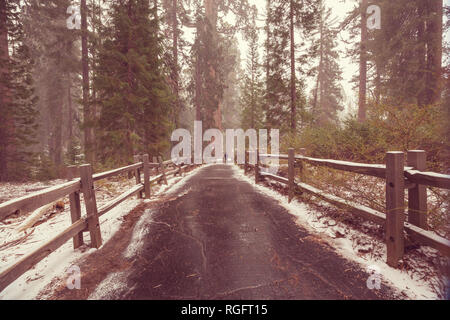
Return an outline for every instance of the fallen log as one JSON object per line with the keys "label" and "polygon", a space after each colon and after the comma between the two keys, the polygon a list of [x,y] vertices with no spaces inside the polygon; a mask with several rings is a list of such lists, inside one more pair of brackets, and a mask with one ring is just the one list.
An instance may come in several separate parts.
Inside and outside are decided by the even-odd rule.
{"label": "fallen log", "polygon": [[34,211],[17,229],[18,232],[26,231],[27,229],[31,227],[44,215],[55,208],[57,202],[53,202],[53,203],[48,204]]}

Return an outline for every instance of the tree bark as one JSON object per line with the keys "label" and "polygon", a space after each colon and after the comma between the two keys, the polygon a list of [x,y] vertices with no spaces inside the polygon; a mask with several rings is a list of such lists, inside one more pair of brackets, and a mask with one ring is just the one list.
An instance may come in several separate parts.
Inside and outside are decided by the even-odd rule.
{"label": "tree bark", "polygon": [[290,82],[291,108],[291,131],[295,133],[296,127],[296,88],[295,81],[296,83],[295,68],[295,49],[294,18],[294,0],[290,0],[290,54],[291,76]]}
{"label": "tree bark", "polygon": [[362,0],[361,7],[361,32],[360,55],[359,80],[359,99],[358,120],[363,123],[366,119],[366,107],[367,75],[367,54],[366,50],[367,34],[367,13],[366,13],[368,2],[367,0]]}
{"label": "tree bark", "polygon": [[[218,9],[218,5],[217,0],[204,0],[205,12],[206,20],[210,23],[206,25],[212,28],[211,32],[212,32],[213,37],[216,41],[218,40],[217,29]],[[222,121],[221,102],[219,101],[214,112],[213,112],[212,116],[215,126],[215,128],[222,129]],[[217,76],[218,72],[214,68],[209,62],[208,64],[206,64],[210,66],[210,75],[214,80]]]}
{"label": "tree bark", "polygon": [[[323,21],[324,17],[322,11],[321,15],[320,26],[320,53],[318,71],[315,94],[314,93],[313,115],[319,115],[319,122],[321,122],[323,117],[323,112],[322,107],[323,109],[322,101],[323,103],[322,96],[322,90],[323,84],[322,86],[323,58]],[[317,102],[319,105],[319,110],[317,110]]]}
{"label": "tree bark", "polygon": [[254,84],[255,80],[255,59],[254,52],[252,52],[251,68],[252,72],[251,77],[251,128],[255,128],[255,103],[256,105],[255,98],[255,88]]}
{"label": "tree bark", "polygon": [[[195,69],[195,105],[196,113],[195,118],[198,122],[202,120],[201,115],[201,107],[202,83],[200,67],[200,50],[201,49],[197,48],[196,62]],[[197,36],[198,38],[201,31],[202,26],[202,22],[198,21],[197,22]]]}
{"label": "tree bark", "polygon": [[72,96],[71,89],[72,83],[69,79],[69,84],[67,89],[68,107],[68,145],[70,146],[72,142],[73,138],[73,132],[74,122],[75,122],[73,109]]}
{"label": "tree bark", "polygon": [[443,27],[442,23],[443,11],[442,0],[428,0],[427,30],[427,93],[426,102],[429,104],[434,104],[439,102],[442,89],[442,33]]}
{"label": "tree bark", "polygon": [[177,8],[177,0],[172,0],[172,18],[173,40],[173,77],[174,85],[175,99],[176,99],[175,103],[174,118],[175,126],[178,127],[179,123],[179,114],[181,109],[179,93],[179,78],[178,67],[179,69],[178,62],[178,31]]}
{"label": "tree bark", "polygon": [[[265,83],[265,89],[266,91],[264,95],[265,97],[264,102],[264,106],[267,113],[268,111],[270,106],[269,105],[269,99],[270,85],[269,81],[270,75],[270,19],[269,21],[270,14],[270,10],[271,0],[267,0],[266,7],[267,14],[266,21],[266,27],[265,25],[266,33],[266,39],[265,48],[266,46],[265,69],[266,76]],[[268,125],[267,120],[266,121],[266,125]]]}
{"label": "tree bark", "polygon": [[418,16],[417,37],[418,43],[417,54],[418,64],[419,64],[417,72],[417,80],[420,87],[418,91],[417,98],[418,104],[422,106],[422,105],[426,104],[427,85],[426,84],[426,71],[427,67],[426,62],[426,45],[425,26],[426,22],[424,18],[427,15],[426,2],[422,0],[417,0],[418,12]]}
{"label": "tree bark", "polygon": [[93,163],[95,159],[94,158],[93,141],[94,143],[94,134],[92,126],[92,114],[89,101],[89,92],[90,88],[89,73],[88,40],[87,25],[87,9],[86,0],[81,0],[81,34],[82,56],[82,72],[83,102],[84,124],[85,155],[87,163]]}
{"label": "tree bark", "polygon": [[[12,98],[10,89],[7,84],[0,82],[0,181],[8,180],[8,165],[9,157],[12,151],[11,140],[10,138],[14,131],[14,123],[10,113],[9,106]],[[10,77],[10,72],[7,63],[9,59],[8,26],[7,7],[5,1],[0,1],[0,78],[5,81]]]}

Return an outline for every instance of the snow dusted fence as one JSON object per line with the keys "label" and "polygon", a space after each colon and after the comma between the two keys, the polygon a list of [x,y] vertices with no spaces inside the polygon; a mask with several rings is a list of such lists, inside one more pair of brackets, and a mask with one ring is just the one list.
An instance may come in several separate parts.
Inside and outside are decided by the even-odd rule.
{"label": "snow dusted fence", "polygon": [[[136,195],[140,198],[150,198],[152,183],[167,183],[167,177],[173,175],[181,175],[186,168],[195,165],[176,165],[171,160],[163,162],[161,157],[159,163],[155,161],[151,163],[148,155],[134,156],[134,164],[102,173],[93,174],[91,165],[87,164],[76,167],[69,167],[67,173],[69,182],[39,191],[29,195],[0,204],[0,222],[8,216],[19,211],[30,212],[69,195],[72,225],[56,236],[0,273],[0,292],[33,266],[72,238],[75,249],[84,244],[83,232],[89,232],[92,247],[99,248],[102,243],[99,221],[99,217],[105,214],[131,196]],[[115,198],[101,207],[97,208],[94,186],[94,182],[127,173],[133,173],[136,180],[136,186]],[[86,211],[86,216],[81,217],[81,193],[83,197]],[[153,169],[154,177],[149,175]]]}
{"label": "snow dusted fence", "polygon": [[[450,256],[450,241],[427,230],[427,186],[441,188],[450,189],[450,175],[428,172],[424,172],[426,168],[426,152],[421,150],[412,150],[407,152],[407,167],[404,166],[404,152],[387,152],[385,164],[364,164],[352,162],[306,157],[303,148],[299,155],[295,155],[294,149],[290,148],[287,154],[261,154],[256,149],[257,161],[254,166],[249,163],[249,152],[246,153],[244,169],[246,173],[250,168],[254,169],[256,183],[265,179],[271,179],[287,185],[289,194],[289,202],[294,196],[295,192],[300,191],[310,193],[338,207],[348,209],[360,216],[384,227],[386,235],[387,262],[390,266],[397,267],[400,259],[402,259],[404,251],[404,230],[408,233],[411,239],[420,244],[430,246],[438,250],[446,256]],[[382,178],[386,181],[386,212],[382,213],[371,208],[355,203],[327,193],[310,185],[303,183],[303,168],[305,164],[328,167],[334,169]],[[262,160],[267,158],[275,158],[288,161],[288,178],[275,175],[264,171],[268,166]],[[408,193],[408,222],[405,221],[405,189]],[[295,180],[295,169],[299,170],[299,179]]]}

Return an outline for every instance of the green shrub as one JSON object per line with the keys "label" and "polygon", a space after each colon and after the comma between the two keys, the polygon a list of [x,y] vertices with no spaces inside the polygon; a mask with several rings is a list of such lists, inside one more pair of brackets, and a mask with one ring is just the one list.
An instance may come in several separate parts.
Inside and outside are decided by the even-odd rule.
{"label": "green shrub", "polygon": [[308,155],[313,157],[345,160],[368,163],[383,163],[386,151],[403,151],[421,149],[427,151],[428,169],[439,172],[445,172],[449,166],[448,151],[450,147],[448,140],[448,123],[447,114],[442,106],[436,105],[428,106],[406,105],[402,106],[380,105],[371,105],[367,121],[363,123],[358,122],[355,117],[349,117],[340,125],[330,123],[321,127],[312,125],[303,129],[300,135],[295,136],[287,135],[280,138],[282,152],[286,152],[288,147],[301,148],[306,148]]}

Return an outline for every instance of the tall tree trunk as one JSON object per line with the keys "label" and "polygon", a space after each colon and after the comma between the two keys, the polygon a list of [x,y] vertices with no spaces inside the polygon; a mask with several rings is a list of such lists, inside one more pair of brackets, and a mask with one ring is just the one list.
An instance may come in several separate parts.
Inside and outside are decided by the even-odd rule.
{"label": "tall tree trunk", "polygon": [[[201,77],[200,64],[200,50],[201,49],[197,48],[197,52],[195,66],[195,109],[196,111],[195,118],[198,122],[202,120],[201,113],[201,106],[202,86],[203,86]],[[203,22],[197,21],[197,38],[200,35]]]}
{"label": "tall tree trunk", "polygon": [[[126,140],[128,152],[127,153],[128,159],[125,159],[125,161],[131,160],[135,154],[135,150],[134,145],[132,140],[132,136],[136,130],[132,126],[129,119],[127,119],[127,127]],[[134,81],[133,72],[131,67],[131,63],[128,62],[127,69],[128,94],[127,100],[132,96],[132,92],[134,85]],[[129,18],[132,24],[135,19],[132,6],[134,2],[130,1],[128,3],[128,20]],[[128,56],[133,46],[132,35],[129,31],[127,41],[127,46],[126,50]],[[155,10],[154,13],[155,19],[157,19],[157,3],[158,2],[154,1]],[[132,110],[130,105],[128,110]]]}
{"label": "tall tree trunk", "polygon": [[251,63],[251,68],[252,72],[251,77],[251,128],[255,128],[255,106],[256,102],[255,93],[255,85],[254,87],[255,79],[255,58],[254,53],[252,50]]}
{"label": "tall tree trunk", "polygon": [[94,152],[93,147],[94,137],[92,125],[92,114],[89,101],[89,92],[90,88],[89,73],[88,40],[87,25],[87,9],[86,0],[81,0],[81,29],[82,61],[82,72],[83,94],[83,102],[84,124],[85,155],[87,163],[93,163],[95,159],[94,158]]}
{"label": "tall tree trunk", "polygon": [[361,31],[360,56],[359,79],[359,99],[358,120],[363,123],[366,119],[366,102],[367,80],[367,54],[366,50],[367,34],[367,10],[368,0],[362,0],[361,7],[360,6],[361,14]]}
{"label": "tall tree trunk", "polygon": [[380,104],[381,100],[381,72],[382,74],[381,67],[381,63],[377,61],[376,66],[375,87],[375,101],[377,105]]}
{"label": "tall tree trunk", "polygon": [[[7,180],[8,178],[8,153],[10,146],[10,138],[8,137],[11,131],[11,127],[9,124],[13,125],[11,117],[9,117],[10,112],[8,106],[11,101],[11,92],[7,85],[6,85],[0,81],[0,181]],[[3,81],[9,78],[9,70],[6,63],[9,61],[7,17],[7,7],[5,1],[0,1],[0,77]]]}
{"label": "tall tree trunk", "polygon": [[69,75],[68,87],[67,89],[68,109],[68,145],[70,146],[73,140],[73,136],[74,136],[73,132],[74,122],[75,122],[74,115],[73,107],[72,96],[71,90],[72,82]]}
{"label": "tall tree trunk", "polygon": [[416,51],[419,66],[417,72],[417,81],[420,86],[417,95],[417,101],[420,106],[426,104],[427,87],[426,80],[427,77],[426,72],[427,67],[426,62],[426,40],[425,29],[426,19],[425,19],[427,12],[427,3],[423,0],[417,0],[418,12],[418,18],[417,35],[418,47]]}
{"label": "tall tree trunk", "polygon": [[179,69],[178,60],[178,31],[177,8],[177,0],[172,0],[172,18],[173,40],[173,49],[172,47],[173,55],[173,77],[174,85],[175,99],[176,99],[175,103],[174,118],[175,126],[178,127],[179,123],[179,115],[181,108],[179,93],[179,74],[178,67]]}
{"label": "tall tree trunk", "polygon": [[319,51],[320,49],[319,56],[319,62],[317,79],[316,84],[316,88],[314,94],[313,111],[313,115],[315,115],[319,114],[319,118],[320,117],[322,116],[320,110],[317,110],[317,105],[318,103],[321,110],[322,106],[322,83],[323,61],[323,12],[321,12],[320,29],[320,36]]}
{"label": "tall tree trunk", "polygon": [[[269,108],[269,99],[270,85],[269,81],[270,75],[270,24],[269,20],[270,14],[270,6],[271,0],[267,0],[266,7],[267,16],[266,17],[266,24],[265,28],[266,34],[266,41],[265,45],[266,49],[265,66],[265,74],[266,72],[265,84],[266,84],[264,97],[265,97],[264,101],[265,111],[268,112]],[[269,126],[268,122],[266,116],[266,126]]]}
{"label": "tall tree trunk", "polygon": [[432,104],[437,103],[440,99],[442,88],[442,35],[443,25],[442,26],[443,11],[442,0],[428,0],[427,30],[427,98],[427,103]]}
{"label": "tall tree trunk", "polygon": [[[217,29],[218,9],[218,5],[217,0],[204,0],[205,13],[206,19],[209,23],[205,24],[209,27],[212,28],[211,32],[215,41],[218,41]],[[214,122],[215,128],[222,129],[222,121],[221,102],[219,101],[216,107],[216,111],[213,111],[212,118]],[[210,65],[210,76],[214,79],[216,78],[218,73],[211,64],[207,63]]]}
{"label": "tall tree trunk", "polygon": [[206,17],[209,21],[214,30],[212,31],[216,31],[218,14],[218,5],[217,0],[204,0],[205,12]]}
{"label": "tall tree trunk", "polygon": [[[66,94],[64,77],[60,74],[56,74],[51,81],[50,85],[47,89],[47,98],[49,110],[49,114],[51,118],[49,122],[49,131],[50,135],[49,144],[49,155],[53,163],[58,167],[62,164],[62,131],[63,111]],[[56,63],[58,64],[62,57],[58,57]]]}
{"label": "tall tree trunk", "polygon": [[291,77],[290,81],[291,115],[291,123],[290,127],[292,132],[295,132],[296,126],[296,88],[295,84],[296,80],[295,71],[295,49],[294,18],[294,0],[290,0],[290,55]]}
{"label": "tall tree trunk", "polygon": [[64,102],[63,89],[62,85],[60,90],[57,91],[63,93],[56,98],[57,103],[55,105],[55,109],[53,114],[54,128],[54,148],[55,146],[53,157],[53,161],[59,168],[62,164],[62,135],[63,111],[62,113]]}

